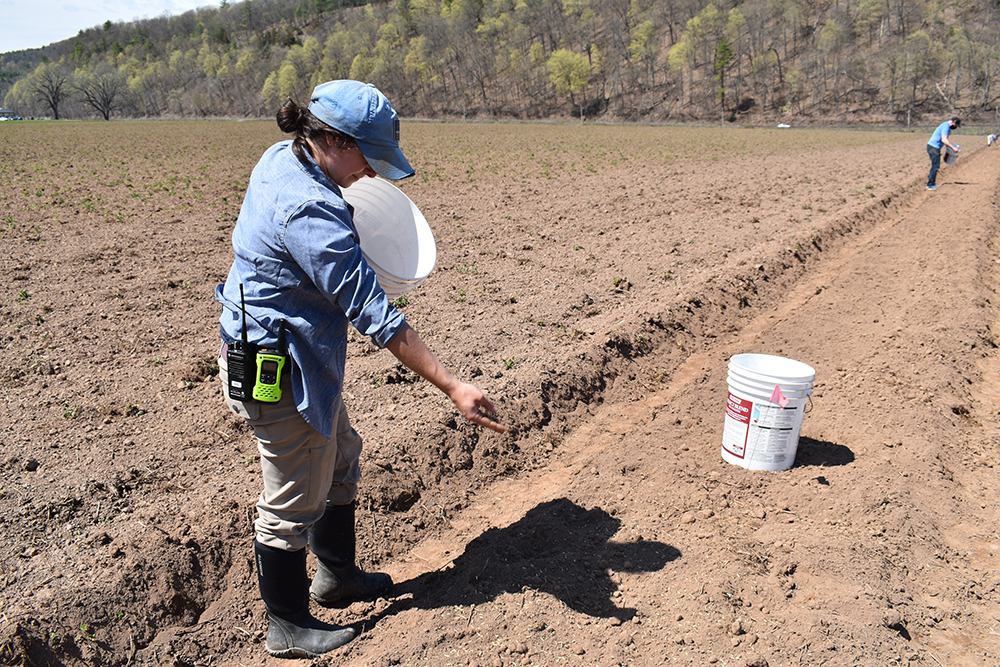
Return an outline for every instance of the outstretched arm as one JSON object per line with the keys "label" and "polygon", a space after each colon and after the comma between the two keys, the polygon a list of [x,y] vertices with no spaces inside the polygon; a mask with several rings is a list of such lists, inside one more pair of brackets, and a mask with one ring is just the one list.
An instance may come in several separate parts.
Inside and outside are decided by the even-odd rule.
{"label": "outstretched arm", "polygon": [[399,361],[441,390],[456,406],[464,417],[472,422],[500,433],[504,433],[504,427],[490,419],[486,413],[495,413],[495,407],[477,387],[459,380],[436,358],[412,328],[405,321],[400,330],[385,346]]}

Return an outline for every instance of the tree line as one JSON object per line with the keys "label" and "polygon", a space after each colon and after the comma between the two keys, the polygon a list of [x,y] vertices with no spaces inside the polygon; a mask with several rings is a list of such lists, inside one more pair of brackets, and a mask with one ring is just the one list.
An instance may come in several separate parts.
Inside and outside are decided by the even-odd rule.
{"label": "tree line", "polygon": [[996,2],[940,0],[394,0],[360,5],[348,0],[225,0],[218,6],[133,22],[107,22],[46,48],[0,55],[0,88],[4,105],[22,116],[64,118],[269,117],[286,97],[305,101],[314,86],[330,79],[353,78],[377,84],[405,117],[551,118],[566,117],[644,121],[707,121],[734,122],[781,118],[824,121],[910,122],[929,115],[958,114],[992,120],[997,112],[1000,44]]}

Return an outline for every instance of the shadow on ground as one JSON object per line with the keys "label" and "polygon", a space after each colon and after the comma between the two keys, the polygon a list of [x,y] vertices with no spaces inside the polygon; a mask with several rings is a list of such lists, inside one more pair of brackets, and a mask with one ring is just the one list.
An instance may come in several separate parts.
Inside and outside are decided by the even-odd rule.
{"label": "shadow on ground", "polygon": [[394,592],[399,597],[379,617],[384,617],[412,608],[429,609],[460,605],[477,605],[491,601],[504,593],[519,593],[527,588],[552,595],[574,610],[594,617],[632,619],[636,610],[616,606],[612,598],[618,586],[613,580],[616,572],[649,572],[658,570],[681,555],[675,547],[656,541],[611,542],[622,522],[601,509],[585,509],[563,497],[532,508],[520,521],[506,527],[490,529],[472,541],[450,567],[423,575],[397,585]]}
{"label": "shadow on ground", "polygon": [[825,441],[805,437],[801,437],[798,444],[794,465],[798,467],[810,466],[827,467],[843,466],[854,462],[855,456],[852,450],[845,446]]}

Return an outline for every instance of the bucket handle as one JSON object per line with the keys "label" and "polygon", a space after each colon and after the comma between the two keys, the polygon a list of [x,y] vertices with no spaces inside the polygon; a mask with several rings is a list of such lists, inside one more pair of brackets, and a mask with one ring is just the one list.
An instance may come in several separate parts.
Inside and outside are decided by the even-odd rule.
{"label": "bucket handle", "polygon": [[813,407],[812,396],[813,395],[809,394],[806,407],[803,411],[803,414],[808,414],[812,411]]}

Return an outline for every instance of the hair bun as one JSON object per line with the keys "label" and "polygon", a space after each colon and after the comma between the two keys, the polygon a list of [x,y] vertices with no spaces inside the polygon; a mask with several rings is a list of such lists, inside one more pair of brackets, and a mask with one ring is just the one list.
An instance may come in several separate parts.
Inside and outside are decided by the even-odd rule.
{"label": "hair bun", "polygon": [[279,109],[276,115],[277,124],[282,131],[286,133],[297,133],[301,131],[303,127],[305,109],[301,107],[290,98],[288,98]]}

